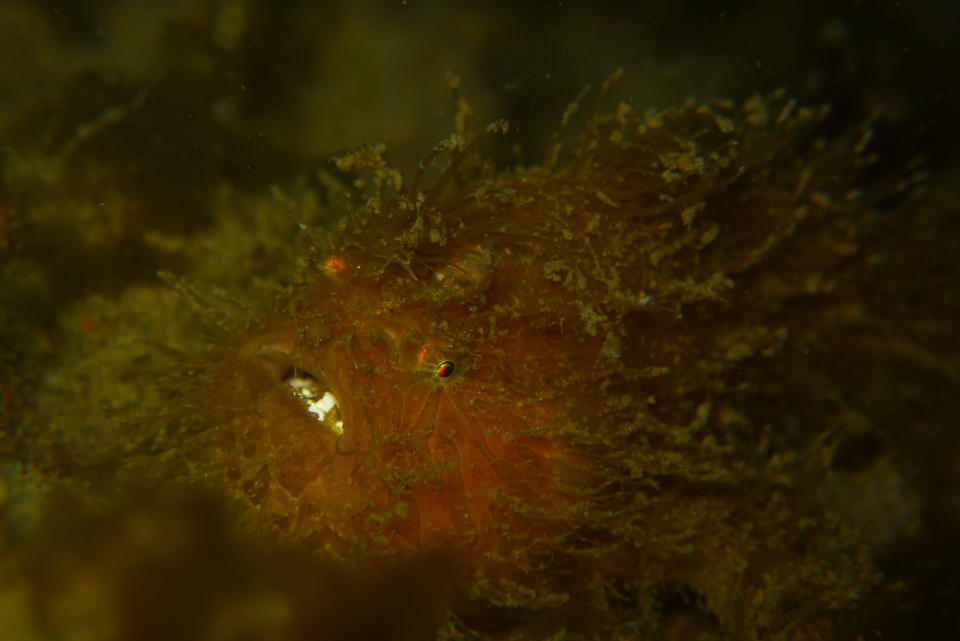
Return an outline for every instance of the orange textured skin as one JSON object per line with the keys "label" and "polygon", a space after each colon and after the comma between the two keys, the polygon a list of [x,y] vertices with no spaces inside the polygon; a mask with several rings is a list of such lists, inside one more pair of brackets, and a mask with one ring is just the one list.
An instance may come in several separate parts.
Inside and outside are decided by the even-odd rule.
{"label": "orange textured skin", "polygon": [[[370,149],[352,158],[374,173],[367,199],[309,256],[299,286],[252,326],[239,328],[201,361],[192,399],[203,424],[193,435],[192,474],[220,483],[236,500],[239,513],[258,526],[351,561],[408,554],[450,545],[471,562],[470,598],[493,607],[566,612],[574,622],[579,608],[623,607],[622,620],[641,618],[650,638],[660,638],[656,607],[635,611],[631,593],[652,603],[667,591],[701,595],[720,638],[772,638],[802,626],[809,638],[823,638],[835,612],[854,602],[873,576],[859,537],[828,518],[810,520],[810,503],[839,439],[866,417],[880,425],[898,420],[887,373],[905,367],[899,322],[878,322],[892,300],[876,284],[896,272],[895,251],[871,237],[888,193],[856,189],[863,132],[829,143],[815,138],[821,113],[755,98],[739,109],[727,103],[690,104],[665,112],[636,116],[627,107],[591,120],[567,154],[550,153],[543,166],[493,174],[471,165],[472,147],[449,142],[450,162],[433,182],[417,175],[406,188]],[[337,415],[320,420],[290,388],[306,379],[338,400]],[[945,336],[948,328],[918,316],[917,330]],[[438,377],[438,364],[453,363],[451,375]]]}
{"label": "orange textured skin", "polygon": [[[413,550],[453,543],[480,553],[500,553],[504,539],[521,541],[558,533],[550,523],[565,516],[585,478],[586,456],[571,452],[563,435],[570,422],[566,412],[572,400],[554,381],[557,372],[577,366],[575,353],[597,354],[597,337],[566,335],[562,329],[526,320],[498,328],[495,316],[480,309],[502,305],[483,288],[484,297],[473,291],[497,282],[497,298],[530,300],[524,289],[545,287],[545,278],[521,276],[525,261],[508,258],[493,270],[491,248],[457,251],[422,281],[370,279],[365,256],[347,253],[323,260],[321,279],[301,293],[292,316],[245,339],[240,363],[228,362],[241,372],[231,398],[253,399],[255,407],[238,405],[242,418],[233,422],[247,451],[264,452],[265,468],[276,481],[267,487],[248,486],[263,511],[290,523],[297,535],[329,549]],[[342,436],[318,421],[282,382],[283,373],[294,370],[315,376],[339,400]],[[430,297],[397,291],[398,283],[426,288]],[[452,361],[456,369],[448,378],[435,375],[438,363]],[[245,454],[235,467],[241,476],[256,468]],[[557,349],[564,340],[575,349]],[[497,349],[488,347],[496,334]]]}

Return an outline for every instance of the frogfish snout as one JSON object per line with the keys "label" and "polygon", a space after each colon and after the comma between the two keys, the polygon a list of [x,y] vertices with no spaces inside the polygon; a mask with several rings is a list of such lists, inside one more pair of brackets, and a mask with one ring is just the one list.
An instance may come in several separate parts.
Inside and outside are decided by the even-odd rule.
{"label": "frogfish snout", "polygon": [[[406,550],[452,545],[490,555],[503,548],[504,541],[548,532],[552,515],[568,504],[577,463],[560,438],[565,398],[550,384],[549,369],[557,366],[556,337],[541,329],[503,335],[493,344],[489,318],[459,302],[395,304],[377,299],[374,292],[353,291],[351,296],[334,296],[324,287],[305,305],[315,308],[320,301],[326,309],[312,320],[278,324],[247,339],[240,368],[231,397],[245,400],[230,410],[236,437],[225,454],[232,459],[242,501],[275,523],[325,547]],[[436,288],[448,287],[460,273],[433,281]]]}

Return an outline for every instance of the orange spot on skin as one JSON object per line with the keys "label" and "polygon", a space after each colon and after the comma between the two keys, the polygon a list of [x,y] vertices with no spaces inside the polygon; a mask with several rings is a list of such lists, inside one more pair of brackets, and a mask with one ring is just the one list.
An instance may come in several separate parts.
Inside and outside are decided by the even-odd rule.
{"label": "orange spot on skin", "polygon": [[333,256],[324,263],[324,269],[333,274],[338,274],[343,272],[346,268],[346,263],[342,256]]}
{"label": "orange spot on skin", "polygon": [[422,347],[418,353],[417,359],[418,365],[422,367],[427,366],[431,356],[435,350],[437,342],[435,341],[429,341]]}

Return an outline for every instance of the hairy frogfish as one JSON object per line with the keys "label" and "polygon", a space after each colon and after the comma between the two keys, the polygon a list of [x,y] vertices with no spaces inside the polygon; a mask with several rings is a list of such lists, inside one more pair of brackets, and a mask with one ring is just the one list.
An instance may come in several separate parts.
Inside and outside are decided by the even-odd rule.
{"label": "hairy frogfish", "polygon": [[884,348],[883,333],[898,331],[873,319],[881,293],[866,286],[884,269],[883,247],[868,242],[894,191],[862,187],[858,175],[868,159],[865,128],[830,140],[817,137],[824,110],[805,109],[778,95],[739,104],[717,101],[640,114],[623,104],[611,114],[590,117],[578,136],[555,142],[540,165],[497,171],[482,161],[479,146],[504,126],[500,122],[472,140],[456,135],[436,147],[409,181],[388,166],[376,146],[339,157],[340,168],[368,172],[363,199],[318,241],[294,289],[274,310],[239,329],[198,360],[183,407],[200,421],[184,444],[194,476],[226,489],[244,520],[322,553],[349,560],[406,557],[434,548],[455,549],[473,572],[466,600],[540,612],[593,607],[621,620],[660,620],[664,615],[638,595],[695,594],[698,617],[731,634],[771,634],[789,629],[817,630],[830,613],[853,603],[874,575],[858,538],[795,497],[823,473],[822,452],[840,439],[851,415],[876,415],[882,386],[862,374],[896,365],[905,351]]}

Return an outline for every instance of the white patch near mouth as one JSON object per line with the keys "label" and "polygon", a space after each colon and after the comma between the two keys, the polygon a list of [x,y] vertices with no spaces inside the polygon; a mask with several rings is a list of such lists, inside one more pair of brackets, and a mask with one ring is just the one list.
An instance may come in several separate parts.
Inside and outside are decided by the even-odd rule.
{"label": "white patch near mouth", "polygon": [[338,435],[343,434],[343,421],[339,419],[339,404],[336,398],[329,390],[321,392],[317,378],[302,376],[293,376],[285,381],[292,388],[294,396],[303,400],[308,411],[316,416],[317,420],[328,426]]}

